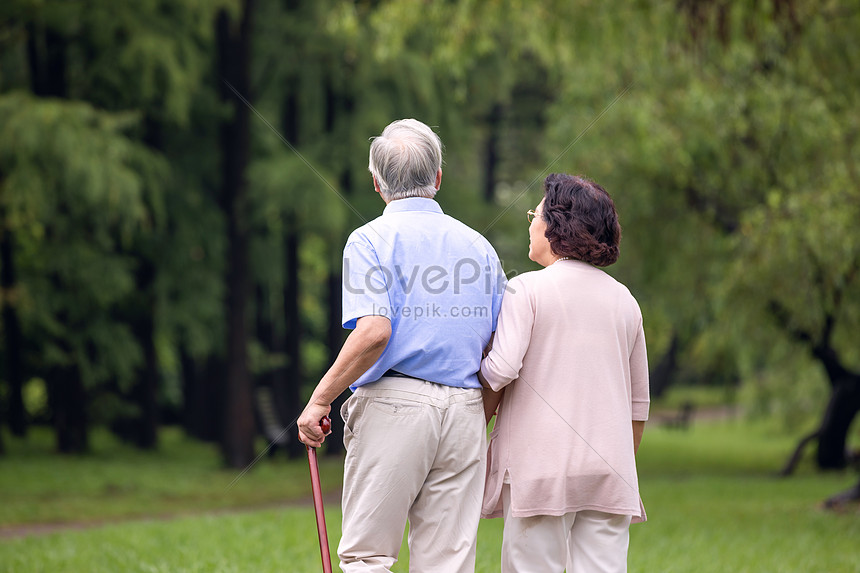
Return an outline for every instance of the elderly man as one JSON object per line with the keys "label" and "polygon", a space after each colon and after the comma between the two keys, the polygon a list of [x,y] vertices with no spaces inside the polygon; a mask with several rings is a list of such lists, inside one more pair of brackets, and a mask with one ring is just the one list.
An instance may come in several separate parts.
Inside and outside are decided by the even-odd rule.
{"label": "elderly man", "polygon": [[340,411],[345,423],[346,454],[343,495],[343,529],[338,551],[342,571],[384,572],[397,560],[405,525],[409,521],[410,571],[419,572],[472,573],[475,563],[475,544],[483,490],[486,441],[481,387],[477,377],[482,351],[494,331],[505,282],[495,250],[480,234],[444,213],[434,198],[441,184],[442,147],[440,139],[428,126],[412,118],[393,122],[371,143],[369,167],[376,191],[387,205],[381,216],[351,233],[344,250],[343,327],[353,329],[331,368],[322,378],[298,421],[301,441],[316,448],[325,438],[319,427],[320,418],[329,414],[332,401],[349,386],[354,392]]}

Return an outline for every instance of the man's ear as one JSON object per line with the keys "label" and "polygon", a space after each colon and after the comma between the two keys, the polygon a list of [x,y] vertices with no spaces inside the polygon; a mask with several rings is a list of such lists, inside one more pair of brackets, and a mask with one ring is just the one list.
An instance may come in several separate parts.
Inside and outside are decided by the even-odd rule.
{"label": "man's ear", "polygon": [[440,168],[437,172],[436,177],[435,187],[437,191],[440,189],[442,177],[442,171]]}
{"label": "man's ear", "polygon": [[382,194],[381,189],[375,176],[373,178],[374,187],[375,191],[379,194],[381,199],[385,202],[386,206],[387,205],[391,202],[386,198],[386,196]]}

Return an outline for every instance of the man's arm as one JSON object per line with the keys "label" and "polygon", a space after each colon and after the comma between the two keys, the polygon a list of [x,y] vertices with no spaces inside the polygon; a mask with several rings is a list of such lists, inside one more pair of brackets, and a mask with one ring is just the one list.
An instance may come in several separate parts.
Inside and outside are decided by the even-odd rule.
{"label": "man's arm", "polygon": [[633,420],[632,423],[633,434],[634,448],[634,455],[637,453],[642,439],[645,427],[646,421],[637,421]]}
{"label": "man's arm", "polygon": [[330,413],[332,402],[368,369],[375,363],[385,349],[391,334],[391,324],[388,318],[377,316],[366,316],[359,319],[354,330],[350,333],[334,363],[319,382],[302,414],[298,419],[299,440],[309,446],[319,447],[326,438],[319,426],[319,421]]}

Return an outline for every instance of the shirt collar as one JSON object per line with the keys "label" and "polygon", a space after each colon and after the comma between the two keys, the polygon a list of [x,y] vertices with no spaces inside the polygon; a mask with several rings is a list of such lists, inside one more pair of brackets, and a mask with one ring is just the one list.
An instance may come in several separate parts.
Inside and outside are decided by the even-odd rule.
{"label": "shirt collar", "polygon": [[383,214],[387,214],[399,212],[414,211],[424,211],[443,214],[442,208],[434,199],[419,197],[412,197],[391,201],[384,209]]}

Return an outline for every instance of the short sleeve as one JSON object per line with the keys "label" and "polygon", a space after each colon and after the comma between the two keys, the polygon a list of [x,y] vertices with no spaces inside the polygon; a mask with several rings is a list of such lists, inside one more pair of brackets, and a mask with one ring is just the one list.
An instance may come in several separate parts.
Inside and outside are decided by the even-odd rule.
{"label": "short sleeve", "polygon": [[649,376],[645,338],[643,324],[640,317],[637,333],[630,356],[630,373],[631,379],[632,421],[647,421],[649,416],[650,402]]}
{"label": "short sleeve", "polygon": [[388,292],[388,283],[391,279],[390,272],[380,264],[376,253],[372,246],[359,240],[349,241],[344,249],[343,264],[342,307],[342,323],[344,328],[354,329],[359,318],[372,315],[391,317],[391,304]]}

